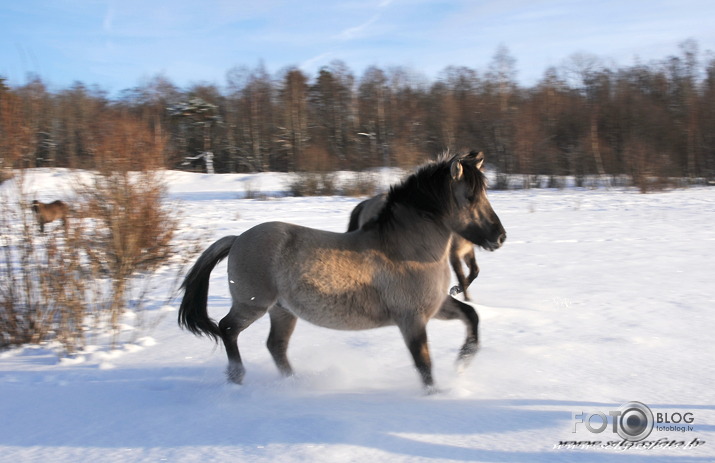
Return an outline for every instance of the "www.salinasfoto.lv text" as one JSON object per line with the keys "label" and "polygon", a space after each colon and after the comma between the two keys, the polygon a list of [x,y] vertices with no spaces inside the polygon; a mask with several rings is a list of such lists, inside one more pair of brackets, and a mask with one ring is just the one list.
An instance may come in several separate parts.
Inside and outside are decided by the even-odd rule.
{"label": "www.salinasfoto.lv text", "polygon": [[622,450],[637,449],[649,450],[658,449],[682,449],[684,450],[697,448],[707,443],[697,438],[687,441],[666,438],[662,438],[654,441],[645,441],[633,442],[625,440],[619,441],[561,441],[554,445],[554,449],[559,450],[563,449],[567,450],[582,449],[595,449],[593,448]]}

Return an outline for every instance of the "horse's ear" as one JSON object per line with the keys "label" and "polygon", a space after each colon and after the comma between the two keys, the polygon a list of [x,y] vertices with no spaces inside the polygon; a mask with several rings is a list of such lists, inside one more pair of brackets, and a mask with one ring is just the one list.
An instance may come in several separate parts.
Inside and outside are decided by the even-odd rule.
{"label": "horse's ear", "polygon": [[472,151],[465,156],[465,160],[474,163],[475,167],[480,170],[483,170],[484,164],[484,154],[482,151],[476,152],[478,151]]}
{"label": "horse's ear", "polygon": [[450,172],[453,179],[457,181],[461,179],[463,174],[463,168],[460,160],[458,159],[454,159],[451,163],[450,168]]}
{"label": "horse's ear", "polygon": [[475,167],[481,171],[484,166],[484,151],[470,151],[468,155],[464,157],[470,161],[473,162]]}
{"label": "horse's ear", "polygon": [[477,169],[484,171],[484,154],[483,152],[479,152],[477,158],[477,163],[476,165]]}

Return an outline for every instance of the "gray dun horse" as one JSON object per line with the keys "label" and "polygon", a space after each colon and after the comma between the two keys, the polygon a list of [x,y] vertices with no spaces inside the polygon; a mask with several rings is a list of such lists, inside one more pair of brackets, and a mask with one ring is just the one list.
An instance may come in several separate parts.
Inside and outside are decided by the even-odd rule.
{"label": "gray dun horse", "polygon": [[67,220],[69,213],[69,208],[68,204],[60,200],[56,200],[50,203],[42,203],[37,200],[33,200],[31,207],[35,215],[40,228],[40,232],[44,233],[44,225],[53,221],[58,220],[62,221],[66,233],[67,230]]}
{"label": "gray dun horse", "polygon": [[[454,233],[451,244],[449,254],[449,260],[459,284],[450,290],[450,294],[453,295],[463,292],[463,296],[466,301],[470,300],[467,289],[470,285],[477,277],[479,273],[479,269],[476,259],[473,244],[459,235]],[[387,194],[379,194],[360,203],[352,210],[347,231],[351,232],[363,226],[378,215],[386,201]],[[466,277],[462,265],[462,261],[466,264],[469,270],[469,274]]]}
{"label": "gray dun horse", "polygon": [[[349,233],[335,233],[279,222],[259,224],[240,235],[222,237],[203,252],[182,283],[184,294],[178,314],[178,324],[195,334],[223,340],[228,357],[227,378],[241,385],[245,373],[237,343],[238,334],[268,312],[271,322],[267,346],[280,372],[287,377],[294,373],[287,357],[288,344],[298,317],[321,327],[343,330],[359,330],[395,325],[399,328],[427,392],[435,391],[425,325],[432,318],[469,320],[472,328],[457,360],[467,365],[478,348],[478,318],[472,307],[446,295],[450,280],[448,252],[453,232],[488,250],[499,249],[507,236],[486,195],[485,178],[480,170],[483,160],[482,154],[470,153],[428,163],[398,185],[392,187],[378,216],[361,228]],[[228,261],[228,278],[232,304],[230,311],[218,324],[208,316],[207,307],[210,274],[216,264],[227,257]]]}

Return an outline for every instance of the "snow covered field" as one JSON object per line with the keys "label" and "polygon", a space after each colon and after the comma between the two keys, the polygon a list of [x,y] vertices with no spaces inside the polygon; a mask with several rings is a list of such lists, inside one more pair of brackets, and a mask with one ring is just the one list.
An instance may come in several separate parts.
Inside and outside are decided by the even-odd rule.
{"label": "snow covered field", "polygon": [[[223,349],[179,329],[176,322],[178,299],[165,306],[170,279],[152,290],[145,328],[137,328],[118,351],[96,344],[75,359],[59,360],[49,347],[35,346],[0,352],[0,462],[398,462],[474,461],[497,462],[608,461],[715,462],[715,284],[715,189],[698,188],[645,195],[627,189],[492,191],[489,196],[509,235],[502,250],[476,253],[482,271],[470,290],[481,318],[482,348],[470,368],[460,376],[453,368],[465,329],[458,321],[431,321],[429,333],[436,380],[443,393],[426,397],[397,328],[358,332],[330,331],[299,322],[289,353],[298,376],[281,379],[264,345],[269,325],[267,317],[252,325],[239,339],[247,371],[244,386],[227,385],[223,372],[226,361]],[[171,197],[182,202],[186,211],[181,234],[205,237],[206,246],[221,236],[239,233],[263,221],[279,220],[336,231],[345,229],[350,211],[361,199],[340,197],[293,198],[277,196],[289,178],[283,175],[208,175],[172,172],[169,176]],[[609,425],[602,433],[591,433],[581,421],[586,418],[592,428],[600,428],[599,412],[607,415],[628,401],[643,401],[661,420],[645,442],[659,442],[654,448],[557,447],[563,441],[621,441]],[[223,317],[230,305],[224,263],[214,270],[209,303],[213,318]],[[46,185],[43,199],[54,199],[65,192],[63,172],[37,171],[33,182]],[[269,199],[241,200],[246,190],[268,193]]]}

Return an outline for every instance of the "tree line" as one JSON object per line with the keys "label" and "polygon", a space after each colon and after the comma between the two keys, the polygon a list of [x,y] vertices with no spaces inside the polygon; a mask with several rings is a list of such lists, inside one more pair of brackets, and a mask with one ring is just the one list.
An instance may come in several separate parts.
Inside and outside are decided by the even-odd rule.
{"label": "tree line", "polygon": [[54,167],[95,168],[98,161],[112,155],[112,147],[139,168],[145,165],[192,169],[190,158],[210,150],[216,172],[323,171],[391,166],[411,166],[447,150],[476,149],[484,151],[498,173],[583,178],[590,175],[628,176],[637,179],[677,177],[715,179],[715,58],[709,53],[701,53],[696,42],[689,40],[680,44],[678,54],[655,61],[618,67],[592,54],[574,54],[560,66],[547,68],[539,81],[529,87],[518,83],[516,62],[505,46],[499,47],[485,70],[450,65],[432,80],[402,67],[369,67],[358,77],[344,62],[334,61],[311,76],[294,66],[272,75],[263,66],[230,68],[224,85],[199,83],[183,89],[161,74],[111,99],[101,88],[78,83],[55,92],[37,75],[23,85],[11,87],[0,76],[0,167]]}

